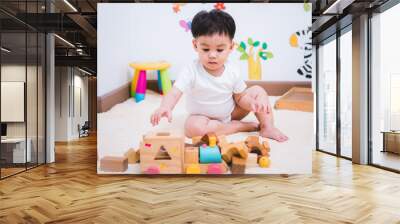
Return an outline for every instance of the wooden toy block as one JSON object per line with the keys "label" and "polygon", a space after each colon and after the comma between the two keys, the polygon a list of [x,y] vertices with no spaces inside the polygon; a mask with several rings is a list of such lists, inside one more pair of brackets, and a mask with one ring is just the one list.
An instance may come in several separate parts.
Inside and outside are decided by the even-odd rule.
{"label": "wooden toy block", "polygon": [[178,174],[184,172],[184,145],[184,137],[181,135],[174,134],[166,132],[162,132],[160,133],[150,133],[143,136],[143,140],[140,145],[140,167],[142,172],[145,173],[147,172],[149,167],[157,167],[160,174]]}
{"label": "wooden toy block", "polygon": [[226,163],[222,162],[221,163],[217,163],[203,164],[200,163],[196,164],[184,164],[185,170],[187,174],[187,169],[190,167],[194,167],[192,168],[199,167],[200,169],[200,173],[203,174],[207,174],[208,169],[209,165],[214,164],[219,166],[222,173],[227,173],[229,169],[229,168]]}
{"label": "wooden toy block", "polygon": [[[259,155],[263,156],[267,156],[269,149],[269,146],[268,142],[264,141],[267,143],[265,144],[260,144],[258,136],[248,136],[245,142],[248,148],[250,153],[256,153]],[[266,145],[268,146],[268,148],[265,147],[265,146]]]}
{"label": "wooden toy block", "polygon": [[263,156],[261,158],[260,156],[259,162],[259,166],[263,168],[266,168],[270,166],[270,161],[269,157]]}
{"label": "wooden toy block", "polygon": [[128,163],[131,164],[138,163],[140,158],[140,150],[136,150],[132,148],[131,148],[123,155],[128,158]]}
{"label": "wooden toy block", "polygon": [[201,169],[199,164],[189,164],[186,169],[186,174],[201,174]]}
{"label": "wooden toy block", "polygon": [[107,156],[106,156],[100,160],[100,170],[110,172],[123,172],[127,170],[128,166],[128,158],[126,157]]}
{"label": "wooden toy block", "polygon": [[207,170],[207,174],[222,174],[223,172],[222,168],[220,164],[209,164]]}
{"label": "wooden toy block", "polygon": [[235,142],[237,143],[232,143],[227,145],[222,148],[221,149],[222,158],[229,164],[232,162],[232,158],[233,156],[237,156],[244,159],[247,159],[248,153],[248,149],[244,142]]}
{"label": "wooden toy block", "polygon": [[277,100],[275,104],[275,109],[281,109],[294,110],[308,112],[313,112],[314,104],[314,98],[313,93],[311,88],[306,88],[294,87],[291,89]]}
{"label": "wooden toy block", "polygon": [[205,135],[201,138],[201,141],[205,143],[205,144],[210,146],[214,146],[218,143],[217,141],[217,137],[215,133],[209,133]]}
{"label": "wooden toy block", "polygon": [[259,142],[259,136],[248,136],[245,141],[246,145],[248,142]]}
{"label": "wooden toy block", "polygon": [[185,149],[185,153],[184,162],[186,163],[195,164],[199,163],[199,148],[197,147],[186,147]]}
{"label": "wooden toy block", "polygon": [[268,141],[266,139],[264,142],[263,140],[263,144],[262,142],[264,148],[269,152],[270,152],[270,146]]}
{"label": "wooden toy block", "polygon": [[254,153],[249,153],[246,161],[246,167],[257,167],[258,165],[258,154]]}
{"label": "wooden toy block", "polygon": [[199,159],[200,163],[220,163],[221,161],[221,154],[219,149],[218,146],[214,146],[212,147],[204,144],[205,145],[200,146],[199,152]]}
{"label": "wooden toy block", "polygon": [[236,156],[233,156],[232,161],[232,165],[231,170],[232,174],[243,174],[245,173],[246,163],[246,159],[241,158]]}

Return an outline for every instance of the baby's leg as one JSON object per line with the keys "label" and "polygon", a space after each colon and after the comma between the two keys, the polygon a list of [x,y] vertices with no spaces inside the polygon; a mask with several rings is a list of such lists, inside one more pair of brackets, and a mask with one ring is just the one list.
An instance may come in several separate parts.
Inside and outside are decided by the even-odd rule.
{"label": "baby's leg", "polygon": [[[260,134],[261,136],[273,139],[279,142],[282,142],[288,140],[288,137],[282,133],[279,129],[274,126],[272,110],[268,113],[264,112],[256,113],[255,114],[260,123]],[[251,111],[251,107],[249,102],[253,100],[268,99],[268,95],[266,91],[262,88],[258,86],[253,86],[247,89],[246,89],[244,94],[236,103],[242,108],[246,110]],[[269,105],[271,109],[273,108]]]}
{"label": "baby's leg", "polygon": [[231,122],[226,123],[216,120],[209,119],[208,117],[199,115],[192,115],[187,118],[185,125],[185,135],[190,138],[196,136],[202,136],[208,133],[213,132],[219,135],[227,135],[232,134],[238,132],[248,132],[257,130],[258,124],[253,122],[229,121]]}

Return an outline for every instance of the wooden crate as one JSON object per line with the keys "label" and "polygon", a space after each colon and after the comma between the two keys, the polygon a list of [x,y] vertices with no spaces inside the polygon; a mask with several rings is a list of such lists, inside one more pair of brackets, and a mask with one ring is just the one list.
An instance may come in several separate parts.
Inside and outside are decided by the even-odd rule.
{"label": "wooden crate", "polygon": [[306,88],[294,87],[291,89],[277,100],[275,104],[275,109],[281,109],[292,110],[308,112],[313,112],[314,104],[314,97],[311,88]]}

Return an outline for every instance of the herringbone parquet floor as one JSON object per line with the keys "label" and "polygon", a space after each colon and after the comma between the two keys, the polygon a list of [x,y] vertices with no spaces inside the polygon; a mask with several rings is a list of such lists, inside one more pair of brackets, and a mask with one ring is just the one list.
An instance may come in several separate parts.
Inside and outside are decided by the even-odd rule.
{"label": "herringbone parquet floor", "polygon": [[368,166],[353,165],[350,161],[340,159],[318,152],[313,153],[313,175],[268,176],[204,177],[185,177],[103,176],[97,176],[96,171],[96,137],[91,137],[67,144],[57,144],[55,164],[40,167],[7,179],[0,181],[0,223],[211,223],[381,223],[400,223],[400,175]]}

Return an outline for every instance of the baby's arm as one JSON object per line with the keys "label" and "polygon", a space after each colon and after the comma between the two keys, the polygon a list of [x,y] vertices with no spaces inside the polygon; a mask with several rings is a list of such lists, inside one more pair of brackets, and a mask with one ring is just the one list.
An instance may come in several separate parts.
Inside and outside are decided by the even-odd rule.
{"label": "baby's arm", "polygon": [[163,98],[160,107],[152,114],[151,118],[151,122],[153,126],[158,125],[158,124],[162,117],[164,117],[168,118],[168,121],[171,122],[172,120],[172,111],[182,95],[181,91],[175,87],[173,87]]}

